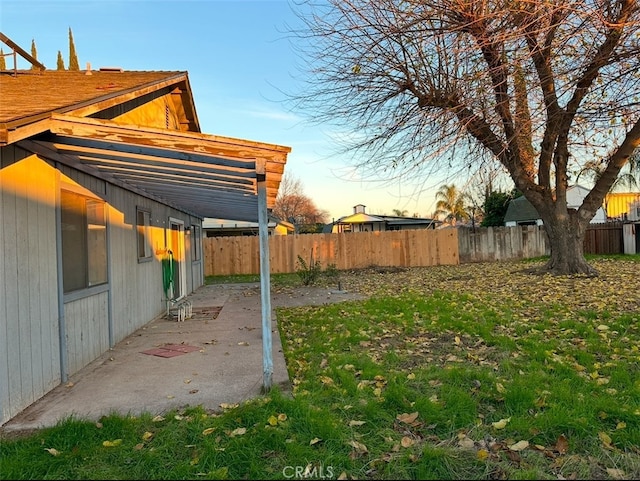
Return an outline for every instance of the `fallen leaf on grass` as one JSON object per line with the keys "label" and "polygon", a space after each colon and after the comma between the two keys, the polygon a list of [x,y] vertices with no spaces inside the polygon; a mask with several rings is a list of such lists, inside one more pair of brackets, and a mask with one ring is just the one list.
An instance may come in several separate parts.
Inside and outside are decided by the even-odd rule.
{"label": "fallen leaf on grass", "polygon": [[114,447],[118,446],[122,444],[122,439],[116,439],[112,441],[109,440],[103,441],[102,445],[105,447]]}
{"label": "fallen leaf on grass", "polygon": [[475,442],[470,438],[465,435],[458,440],[458,444],[461,448],[466,449],[473,449],[475,446]]}
{"label": "fallen leaf on grass", "polygon": [[603,432],[598,432],[598,436],[605,448],[612,449],[612,444],[611,446],[612,441],[611,437],[607,434]]}
{"label": "fallen leaf on grass", "polygon": [[357,454],[364,454],[368,453],[368,449],[366,445],[357,441],[353,440],[352,439],[349,443],[355,450]]}
{"label": "fallen leaf on grass", "polygon": [[504,429],[506,426],[510,421],[510,416],[509,418],[505,418],[500,420],[496,422],[492,422],[492,424],[493,428],[498,429]]}
{"label": "fallen leaf on grass", "polygon": [[323,384],[328,385],[332,385],[334,384],[334,380],[331,378],[327,376],[320,376],[320,379]]}
{"label": "fallen leaf on grass", "polygon": [[402,422],[407,424],[411,424],[415,422],[419,415],[418,411],[410,414],[406,413],[400,414],[396,416],[396,419]]}
{"label": "fallen leaf on grass", "polygon": [[322,441],[322,439],[317,437],[313,437],[315,438],[311,439],[309,444],[312,445],[314,445]]}
{"label": "fallen leaf on grass", "polygon": [[247,429],[243,427],[239,428],[237,428],[230,432],[232,433],[228,434],[232,437],[240,435],[244,435],[246,433]]}
{"label": "fallen leaf on grass", "polygon": [[351,427],[356,426],[361,426],[365,424],[367,422],[365,421],[352,420],[347,424]]}
{"label": "fallen leaf on grass", "polygon": [[568,446],[569,447],[567,438],[563,435],[560,435],[556,443],[555,449],[558,453],[562,454],[566,454],[568,450]]}
{"label": "fallen leaf on grass", "polygon": [[403,448],[408,448],[414,445],[415,444],[415,440],[407,436],[404,436],[401,440],[401,444]]}
{"label": "fallen leaf on grass", "polygon": [[211,427],[212,428],[205,428],[207,429],[203,430],[202,435],[206,436],[209,435],[215,431],[215,428]]}
{"label": "fallen leaf on grass", "polygon": [[510,450],[515,451],[521,451],[525,449],[529,446],[529,442],[525,440],[522,440],[518,442],[509,446],[508,446]]}
{"label": "fallen leaf on grass", "polygon": [[152,432],[148,432],[148,431],[144,433],[142,437],[143,440],[146,441],[150,440],[154,435]]}
{"label": "fallen leaf on grass", "polygon": [[61,453],[61,452],[54,448],[45,448],[43,449],[51,454],[51,455],[56,456],[60,455]]}
{"label": "fallen leaf on grass", "polygon": [[606,470],[609,475],[614,479],[627,479],[624,471],[620,469],[611,468],[607,468]]}

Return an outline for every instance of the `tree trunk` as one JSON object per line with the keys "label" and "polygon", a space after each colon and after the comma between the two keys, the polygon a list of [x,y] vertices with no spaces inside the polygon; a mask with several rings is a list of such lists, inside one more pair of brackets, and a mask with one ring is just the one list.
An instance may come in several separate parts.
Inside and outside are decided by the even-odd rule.
{"label": "tree trunk", "polygon": [[570,210],[567,216],[558,217],[552,214],[543,217],[544,226],[548,237],[551,252],[549,260],[545,267],[546,271],[556,275],[578,275],[597,276],[599,272],[589,264],[584,257],[584,239],[588,222],[579,221],[574,210]]}

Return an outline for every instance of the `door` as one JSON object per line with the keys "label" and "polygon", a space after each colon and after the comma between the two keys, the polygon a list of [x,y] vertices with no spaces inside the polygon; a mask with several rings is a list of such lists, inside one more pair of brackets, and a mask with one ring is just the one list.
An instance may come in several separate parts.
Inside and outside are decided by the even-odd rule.
{"label": "door", "polygon": [[185,250],[184,227],[184,222],[170,217],[169,223],[170,227],[167,237],[167,247],[171,254],[173,261],[171,289],[171,299],[180,299],[186,295],[186,267]]}

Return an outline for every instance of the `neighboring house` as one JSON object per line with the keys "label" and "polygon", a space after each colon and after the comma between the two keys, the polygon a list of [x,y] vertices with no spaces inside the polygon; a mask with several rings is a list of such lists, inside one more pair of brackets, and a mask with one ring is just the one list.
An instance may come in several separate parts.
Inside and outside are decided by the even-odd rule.
{"label": "neighboring house", "polygon": [[613,193],[608,193],[605,197],[604,205],[607,215],[610,220],[635,221],[640,221],[640,192],[627,192],[625,193],[615,192]]}
{"label": "neighboring house", "polygon": [[[536,209],[523,195],[510,201],[504,220],[505,226],[530,225],[542,225],[543,223]],[[590,190],[578,185],[567,188],[567,204],[568,208],[578,208]],[[603,223],[607,221],[607,217],[604,209],[600,207],[590,222],[593,223]]]}
{"label": "neighboring house", "polygon": [[441,221],[428,218],[404,217],[399,216],[373,215],[367,214],[365,211],[366,206],[361,203],[353,207],[354,211],[352,215],[342,217],[329,226],[332,233],[357,232],[363,232],[384,231],[414,229],[434,229],[441,225]]}
{"label": "neighboring house", "polygon": [[[220,219],[204,218],[202,225],[203,231],[206,237],[231,236],[257,236],[259,233],[259,224],[256,222],[238,221],[226,219]],[[288,222],[270,216],[268,223],[268,235],[284,235],[293,234],[295,230],[294,225]]]}
{"label": "neighboring house", "polygon": [[0,40],[34,65],[35,70],[0,70],[0,329],[0,425],[9,420],[134,331],[166,312],[171,301],[181,299],[204,283],[201,237],[203,217],[232,218],[253,222],[265,217],[259,213],[273,207],[290,147],[201,134],[187,72],[101,70],[95,71],[50,71],[0,33]]}

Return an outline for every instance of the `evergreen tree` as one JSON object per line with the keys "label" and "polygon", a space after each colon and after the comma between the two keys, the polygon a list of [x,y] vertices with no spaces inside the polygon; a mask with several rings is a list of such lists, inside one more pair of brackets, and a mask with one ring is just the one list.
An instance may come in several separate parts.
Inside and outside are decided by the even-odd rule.
{"label": "evergreen tree", "polygon": [[[37,60],[37,51],[35,41],[35,39],[32,39],[31,50],[31,55],[33,58]],[[37,69],[36,65],[32,64],[31,66],[31,70],[35,70]]]}
{"label": "evergreen tree", "polygon": [[65,70],[63,57],[60,51],[58,51],[57,64],[57,70]]}
{"label": "evergreen tree", "polygon": [[71,28],[69,28],[69,66],[68,70],[73,71],[80,71],[79,65],[72,34]]}
{"label": "evergreen tree", "polygon": [[512,194],[499,191],[494,191],[489,193],[485,200],[483,208],[484,212],[484,216],[481,227],[498,226],[504,226],[504,219],[509,203],[513,198]]}
{"label": "evergreen tree", "polygon": [[2,48],[0,48],[0,70],[6,70],[6,63],[4,53]]}

